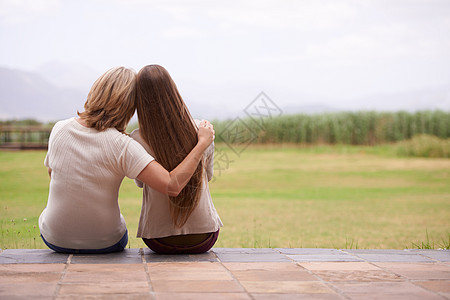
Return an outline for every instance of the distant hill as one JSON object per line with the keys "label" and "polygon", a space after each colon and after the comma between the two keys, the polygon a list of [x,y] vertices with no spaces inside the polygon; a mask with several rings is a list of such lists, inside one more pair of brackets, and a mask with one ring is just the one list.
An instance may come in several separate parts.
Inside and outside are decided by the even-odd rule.
{"label": "distant hill", "polygon": [[[82,66],[67,65],[56,63],[49,63],[38,68],[32,72],[0,67],[0,119],[21,119],[30,118],[42,121],[53,121],[75,116],[77,111],[82,111],[89,90],[95,80],[100,74],[93,70]],[[373,95],[359,99],[333,99],[321,98],[314,95],[303,95],[294,90],[272,89],[268,95],[281,109],[284,114],[296,114],[300,113],[313,114],[329,112],[365,110],[392,111],[404,110],[408,111],[441,109],[439,110],[450,111],[450,85],[399,93]],[[230,87],[217,84],[213,86],[187,80],[180,80],[180,90],[194,118],[219,119],[233,119],[238,116],[245,117],[244,110],[246,106],[250,104],[260,91],[257,86],[250,86],[243,83]],[[236,101],[236,99],[248,99],[248,101]],[[136,117],[131,121],[136,123]]]}
{"label": "distant hill", "polygon": [[33,72],[41,76],[50,83],[57,87],[63,88],[67,88],[76,89],[82,91],[89,91],[92,85],[95,81],[101,74],[101,72],[98,72],[86,66],[79,64],[70,64],[54,61],[38,66]]}
{"label": "distant hill", "polygon": [[69,88],[62,88],[54,86],[41,76],[35,73],[9,69],[0,67],[0,119],[14,119],[33,118],[42,121],[47,121],[56,120],[69,117],[76,115],[77,110],[82,110],[87,94],[75,89]]}
{"label": "distant hill", "polygon": [[[450,111],[450,85],[446,85],[444,86],[439,86],[397,93],[386,94],[388,93],[380,94],[376,94],[353,101],[353,104],[347,104],[348,109],[353,110],[357,109],[362,110],[373,110],[396,111],[402,110],[411,112],[421,110],[439,110]],[[343,104],[346,105],[345,101]]]}

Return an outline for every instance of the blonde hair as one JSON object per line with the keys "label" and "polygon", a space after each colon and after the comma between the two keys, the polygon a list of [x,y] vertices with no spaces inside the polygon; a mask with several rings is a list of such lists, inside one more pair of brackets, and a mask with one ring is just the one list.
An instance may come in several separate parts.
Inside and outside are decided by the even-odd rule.
{"label": "blonde hair", "polygon": [[135,99],[136,97],[136,72],[132,69],[121,67],[116,67],[109,70],[97,79],[91,88],[84,106],[85,111],[77,114],[86,121],[87,125],[100,131],[110,128],[115,128],[121,132],[124,132],[136,109]]}

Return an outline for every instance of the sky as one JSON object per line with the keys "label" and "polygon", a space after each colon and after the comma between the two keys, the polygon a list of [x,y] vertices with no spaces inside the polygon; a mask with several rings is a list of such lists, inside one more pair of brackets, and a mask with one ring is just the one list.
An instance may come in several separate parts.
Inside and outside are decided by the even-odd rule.
{"label": "sky", "polygon": [[123,65],[138,70],[147,64],[160,64],[169,71],[184,96],[201,104],[216,104],[225,108],[242,108],[263,90],[279,106],[304,105],[316,102],[336,107],[345,106],[358,107],[360,99],[374,95],[398,93],[450,85],[450,0],[337,0],[331,1],[310,0],[241,0],[219,1],[213,0],[161,1],[129,0],[0,0],[0,66],[17,69],[33,71],[50,62],[86,67],[99,75],[114,66]]}

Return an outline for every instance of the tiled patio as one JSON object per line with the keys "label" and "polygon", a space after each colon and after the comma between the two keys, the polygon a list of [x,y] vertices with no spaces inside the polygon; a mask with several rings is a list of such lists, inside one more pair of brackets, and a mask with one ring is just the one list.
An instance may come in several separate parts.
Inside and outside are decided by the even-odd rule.
{"label": "tiled patio", "polygon": [[35,250],[17,249],[5,250],[0,253],[0,299],[189,299],[450,299],[450,250],[347,250],[325,249],[269,249],[215,248],[208,253],[199,255],[157,255],[146,249],[128,249],[121,253],[102,255],[72,255],[58,254],[48,250]]}

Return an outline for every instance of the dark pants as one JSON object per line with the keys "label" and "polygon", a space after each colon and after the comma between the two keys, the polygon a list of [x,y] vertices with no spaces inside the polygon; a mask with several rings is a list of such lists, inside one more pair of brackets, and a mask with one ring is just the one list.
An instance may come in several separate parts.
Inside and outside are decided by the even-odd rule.
{"label": "dark pants", "polygon": [[[200,236],[193,234],[194,235],[175,236],[167,238],[161,238],[147,239],[143,238],[144,243],[152,250],[157,253],[162,254],[198,254],[206,252],[212,248],[216,242],[219,234],[219,229],[218,231],[206,234],[203,240],[199,242],[189,243],[189,237],[193,238]],[[175,238],[178,237],[183,237],[183,243],[175,243],[170,241],[170,238]]]}
{"label": "dark pants", "polygon": [[74,249],[64,248],[53,245],[46,241],[42,235],[41,233],[41,238],[42,238],[44,242],[48,247],[56,252],[64,253],[77,254],[96,254],[107,253],[118,252],[123,251],[126,246],[128,242],[128,231],[126,231],[126,232],[119,242],[109,247],[100,249]]}

